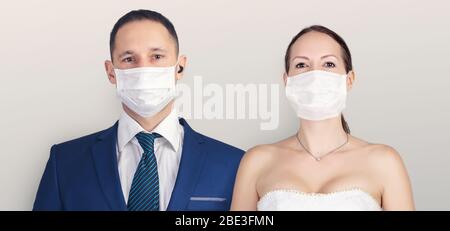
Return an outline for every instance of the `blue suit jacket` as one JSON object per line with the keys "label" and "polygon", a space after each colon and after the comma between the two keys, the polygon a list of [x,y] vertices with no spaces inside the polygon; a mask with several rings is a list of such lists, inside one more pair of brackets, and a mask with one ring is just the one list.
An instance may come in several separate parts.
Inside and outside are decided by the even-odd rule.
{"label": "blue suit jacket", "polygon": [[[118,124],[117,122],[111,128],[80,138],[52,146],[50,156],[38,189],[33,210],[127,210],[121,187],[118,170],[116,151],[117,130]],[[178,175],[167,210],[229,210],[236,173],[243,151],[236,148],[200,134],[191,129],[184,119],[180,119],[180,123],[184,128],[184,139]]]}

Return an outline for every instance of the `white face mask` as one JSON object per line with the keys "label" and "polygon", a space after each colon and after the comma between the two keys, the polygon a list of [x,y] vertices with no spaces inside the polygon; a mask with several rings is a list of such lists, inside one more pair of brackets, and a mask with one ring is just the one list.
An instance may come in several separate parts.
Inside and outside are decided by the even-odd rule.
{"label": "white face mask", "polygon": [[149,117],[153,116],[162,110],[168,103],[174,99],[176,95],[175,78],[175,66],[168,67],[144,67],[128,69],[114,69],[116,75],[117,89],[117,93],[122,102],[130,109],[143,117]]}
{"label": "white face mask", "polygon": [[346,88],[347,79],[347,75],[340,75],[335,73],[324,71],[316,70],[300,74],[291,77],[287,77],[286,90],[286,96],[298,117],[308,120],[315,120],[313,121],[323,120],[339,116],[346,106],[347,86]]}

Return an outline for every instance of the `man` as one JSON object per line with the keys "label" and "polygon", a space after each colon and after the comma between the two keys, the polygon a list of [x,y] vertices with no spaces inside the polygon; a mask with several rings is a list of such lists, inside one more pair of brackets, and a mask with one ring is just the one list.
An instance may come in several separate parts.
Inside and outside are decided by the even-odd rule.
{"label": "man", "polygon": [[243,151],[198,133],[191,129],[186,121],[178,117],[174,105],[176,81],[182,78],[186,62],[186,56],[179,56],[178,38],[172,23],[162,15],[156,12],[147,10],[136,10],[126,14],[114,25],[110,37],[111,61],[105,61],[105,68],[109,81],[116,86],[118,95],[122,102],[123,112],[119,120],[111,128],[83,137],[53,146],[39,187],[34,205],[34,210],[128,210],[132,211],[197,210],[228,210],[230,205],[235,176]]}

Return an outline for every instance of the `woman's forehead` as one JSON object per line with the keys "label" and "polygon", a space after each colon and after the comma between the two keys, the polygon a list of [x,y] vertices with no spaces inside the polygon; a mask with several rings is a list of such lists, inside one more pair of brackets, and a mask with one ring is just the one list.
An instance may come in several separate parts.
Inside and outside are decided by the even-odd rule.
{"label": "woman's forehead", "polygon": [[308,32],[300,37],[293,45],[291,51],[291,57],[296,55],[311,56],[321,56],[329,54],[332,54],[337,56],[341,54],[341,48],[339,44],[335,40],[329,36],[323,33],[317,32]]}

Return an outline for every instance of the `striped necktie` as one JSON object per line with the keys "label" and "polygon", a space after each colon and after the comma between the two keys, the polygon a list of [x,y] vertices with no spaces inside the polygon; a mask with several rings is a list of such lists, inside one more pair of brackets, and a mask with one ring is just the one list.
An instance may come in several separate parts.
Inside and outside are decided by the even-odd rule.
{"label": "striped necktie", "polygon": [[127,207],[129,211],[159,211],[159,181],[156,157],[154,151],[154,140],[161,136],[156,133],[147,133],[141,132],[136,135],[136,138],[144,151],[133,178],[128,200]]}

